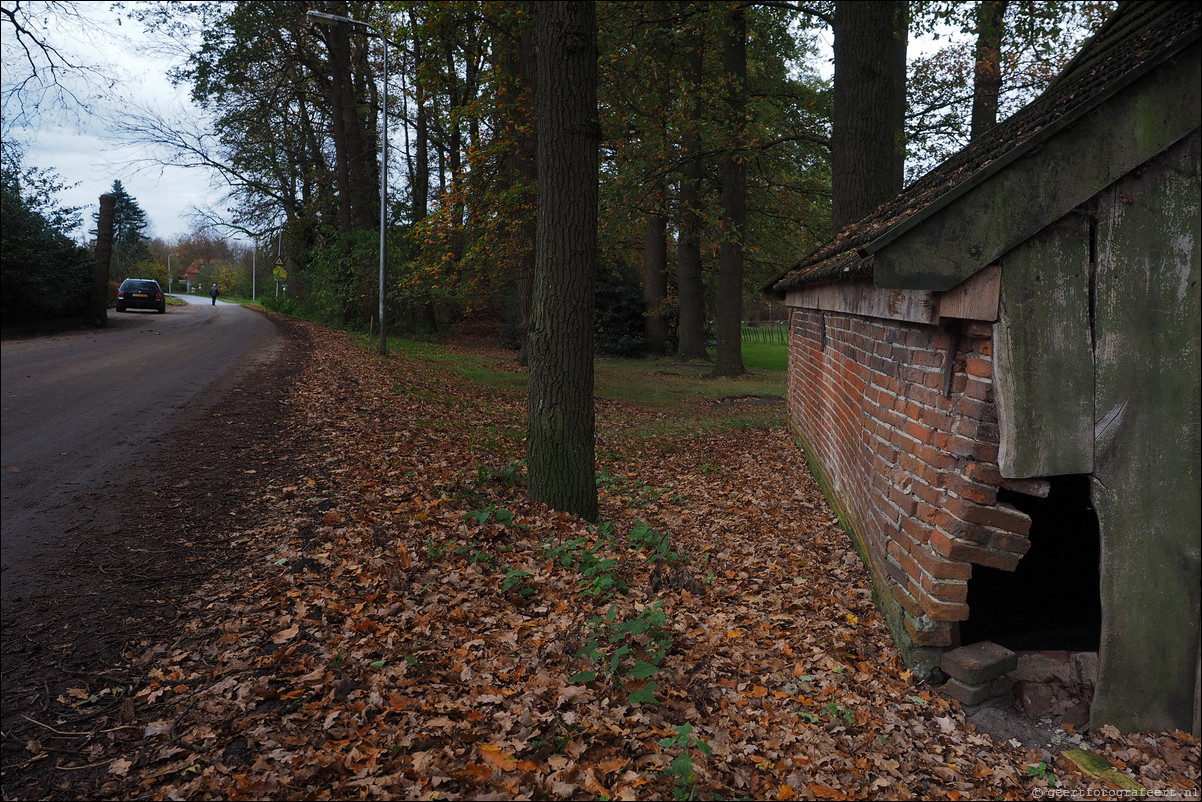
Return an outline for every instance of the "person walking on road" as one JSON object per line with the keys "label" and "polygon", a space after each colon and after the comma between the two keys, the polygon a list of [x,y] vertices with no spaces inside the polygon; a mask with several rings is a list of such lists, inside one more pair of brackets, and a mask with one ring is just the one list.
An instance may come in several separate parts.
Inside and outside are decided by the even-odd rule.
{"label": "person walking on road", "polygon": [[215,305],[217,297],[219,293],[218,285],[215,282],[211,287],[209,291],[212,301],[212,305],[216,306]]}

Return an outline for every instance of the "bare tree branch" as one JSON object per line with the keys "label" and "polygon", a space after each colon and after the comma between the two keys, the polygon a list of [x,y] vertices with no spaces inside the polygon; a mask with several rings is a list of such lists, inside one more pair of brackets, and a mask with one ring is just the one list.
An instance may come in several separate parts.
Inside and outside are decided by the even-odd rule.
{"label": "bare tree branch", "polygon": [[0,30],[3,34],[3,88],[0,92],[5,137],[16,127],[33,124],[36,118],[57,113],[75,114],[91,113],[88,94],[110,90],[116,84],[111,72],[100,65],[86,63],[71,55],[68,40],[73,32],[85,38],[97,29],[96,21],[81,13],[81,4],[56,0],[30,3],[14,0],[0,4]]}

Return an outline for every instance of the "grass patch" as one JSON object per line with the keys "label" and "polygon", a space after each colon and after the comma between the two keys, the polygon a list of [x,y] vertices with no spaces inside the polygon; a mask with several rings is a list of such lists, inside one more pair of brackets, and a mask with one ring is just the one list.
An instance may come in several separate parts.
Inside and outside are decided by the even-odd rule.
{"label": "grass patch", "polygon": [[788,348],[786,344],[773,342],[744,342],[742,344],[742,354],[745,367],[749,369],[759,369],[770,371],[786,372],[788,364]]}
{"label": "grass patch", "polygon": [[[678,363],[669,358],[658,360],[600,358],[595,361],[594,395],[597,401],[631,405],[657,414],[645,416],[603,404],[598,407],[598,428],[601,432],[620,430],[632,435],[653,438],[689,436],[707,430],[728,430],[783,426],[787,347],[768,343],[743,343],[745,375],[735,378],[712,378],[712,362]],[[491,388],[504,394],[524,395],[528,385],[528,371],[516,367],[516,352],[499,355],[463,354],[433,342],[398,337],[389,340],[389,352],[434,364],[459,375],[476,386]],[[640,421],[634,430],[626,428],[626,421]],[[370,348],[374,345],[363,339],[363,347]]]}
{"label": "grass patch", "polygon": [[784,396],[784,375],[752,367],[744,376],[733,379],[711,377],[712,366],[704,363],[682,364],[667,360],[635,360],[601,359],[596,362],[595,396],[599,399],[632,403],[652,409],[667,410],[683,402],[717,402],[730,398],[750,396]]}

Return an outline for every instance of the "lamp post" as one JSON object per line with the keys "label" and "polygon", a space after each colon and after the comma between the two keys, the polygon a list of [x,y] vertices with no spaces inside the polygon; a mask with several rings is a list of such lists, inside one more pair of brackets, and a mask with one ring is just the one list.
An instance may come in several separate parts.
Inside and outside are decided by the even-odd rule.
{"label": "lamp post", "polygon": [[382,140],[380,207],[379,278],[379,338],[377,353],[382,355],[387,353],[387,343],[385,325],[385,275],[386,253],[386,216],[388,160],[388,123],[387,114],[388,70],[388,39],[381,33],[366,23],[344,16],[309,10],[306,17],[309,22],[331,26],[345,24],[380,39],[383,49]]}
{"label": "lamp post", "polygon": [[168,255],[168,263],[167,267],[168,271],[169,289],[169,294],[173,294],[173,274],[171,268],[171,258],[179,255],[173,253]]}

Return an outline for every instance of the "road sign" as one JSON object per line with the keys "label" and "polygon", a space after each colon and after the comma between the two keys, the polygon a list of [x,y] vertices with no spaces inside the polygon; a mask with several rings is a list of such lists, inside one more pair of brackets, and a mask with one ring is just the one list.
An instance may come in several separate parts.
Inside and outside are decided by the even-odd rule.
{"label": "road sign", "polygon": [[273,275],[276,281],[282,281],[287,279],[287,272],[285,268],[285,264],[281,255],[274,261],[273,268]]}

